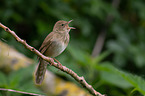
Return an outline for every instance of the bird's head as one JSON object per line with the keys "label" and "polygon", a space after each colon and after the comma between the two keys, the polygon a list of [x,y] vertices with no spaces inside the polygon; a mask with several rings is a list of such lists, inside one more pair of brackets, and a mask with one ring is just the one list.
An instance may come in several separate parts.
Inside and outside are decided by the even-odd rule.
{"label": "bird's head", "polygon": [[68,32],[72,29],[76,29],[73,27],[69,27],[68,24],[73,20],[67,21],[69,22],[61,20],[59,22],[58,20],[54,26],[53,31],[63,31]]}

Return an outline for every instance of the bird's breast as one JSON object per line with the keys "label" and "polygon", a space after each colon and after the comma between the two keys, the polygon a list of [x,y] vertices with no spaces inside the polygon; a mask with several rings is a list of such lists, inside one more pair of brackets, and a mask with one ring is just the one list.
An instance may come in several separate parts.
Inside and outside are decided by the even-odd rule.
{"label": "bird's breast", "polygon": [[45,55],[51,57],[55,57],[62,53],[65,49],[67,46],[69,44],[61,40],[54,40],[56,41],[52,41],[52,42],[48,49],[46,50]]}

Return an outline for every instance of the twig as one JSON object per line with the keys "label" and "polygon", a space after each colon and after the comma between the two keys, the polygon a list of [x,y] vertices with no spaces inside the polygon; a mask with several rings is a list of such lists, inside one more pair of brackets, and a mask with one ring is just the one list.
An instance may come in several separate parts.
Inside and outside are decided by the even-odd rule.
{"label": "twig", "polygon": [[59,66],[58,63],[54,62],[55,61],[51,58],[47,57],[42,54],[37,50],[33,47],[32,47],[26,43],[26,41],[21,39],[21,38],[16,35],[14,31],[12,31],[7,27],[0,23],[0,27],[4,29],[4,30],[12,35],[16,40],[17,41],[25,46],[25,48],[29,49],[31,51],[43,59],[51,64],[53,64],[51,65],[66,73],[73,77],[77,82],[78,80],[78,84],[79,83],[86,89],[90,92],[90,94],[94,95],[95,96],[106,96],[104,95],[103,95],[98,92],[90,85],[86,82],[83,76],[81,77],[80,77],[74,72],[70,69],[64,66]]}
{"label": "twig", "polygon": [[39,96],[45,96],[43,95],[42,95],[31,93],[20,91],[9,89],[0,88],[0,90],[7,91],[9,91],[19,93],[32,95]]}
{"label": "twig", "polygon": [[[103,28],[99,34],[95,44],[94,48],[92,52],[92,57],[97,57],[100,53],[103,47],[106,36],[107,30],[109,26],[113,19],[113,16],[109,14],[106,19],[106,20],[105,24]],[[120,0],[114,0],[112,1],[112,5],[115,9],[116,8],[119,6]]]}

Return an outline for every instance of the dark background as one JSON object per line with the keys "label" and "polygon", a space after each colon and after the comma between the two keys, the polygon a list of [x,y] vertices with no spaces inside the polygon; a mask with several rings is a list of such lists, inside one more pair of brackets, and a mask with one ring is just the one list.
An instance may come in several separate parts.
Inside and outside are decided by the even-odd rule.
{"label": "dark background", "polygon": [[[92,85],[98,91],[109,96],[143,96],[140,94],[145,94],[145,85],[144,87],[145,81],[142,79],[145,78],[145,28],[145,0],[82,0],[0,0],[0,22],[9,27],[10,29],[15,31],[18,36],[27,41],[27,43],[34,47],[38,49],[46,36],[51,32],[55,23],[59,20],[67,20],[65,21],[74,20],[70,25],[76,28],[75,30],[71,30],[70,35],[70,41],[68,46],[66,50],[59,56],[57,58],[62,64],[68,67],[74,71],[81,76],[84,76],[88,83]],[[36,60],[36,55],[24,48],[21,44],[17,43],[13,37],[7,33],[0,29],[0,40],[6,43],[15,48],[20,52],[33,59]],[[103,45],[100,54],[95,54],[93,51],[97,38],[101,36],[101,38],[105,40],[103,44],[101,39],[97,40]],[[73,79],[62,72],[55,72],[53,68],[49,68],[53,72],[61,76],[66,80],[70,80],[75,82]],[[97,46],[101,46],[99,43]],[[102,36],[101,34],[106,34]],[[99,50],[98,48],[94,50]],[[131,91],[135,89],[135,91]]]}

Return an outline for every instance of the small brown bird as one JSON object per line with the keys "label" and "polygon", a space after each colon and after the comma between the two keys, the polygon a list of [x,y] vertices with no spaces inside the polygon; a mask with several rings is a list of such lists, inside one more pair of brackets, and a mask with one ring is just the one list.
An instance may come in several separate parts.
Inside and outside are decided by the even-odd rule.
{"label": "small brown bird", "polygon": [[[54,26],[53,31],[49,34],[48,35],[43,42],[39,50],[41,53],[49,57],[55,57],[62,53],[65,49],[67,46],[69,42],[69,31],[72,29],[76,29],[73,27],[69,27],[68,24],[73,20],[67,21],[69,22],[61,20],[57,22],[56,23]],[[37,84],[41,84],[44,78],[47,67],[48,62],[45,61],[40,58],[39,57],[39,62],[35,75],[36,75],[35,78],[36,81],[34,82]]]}

